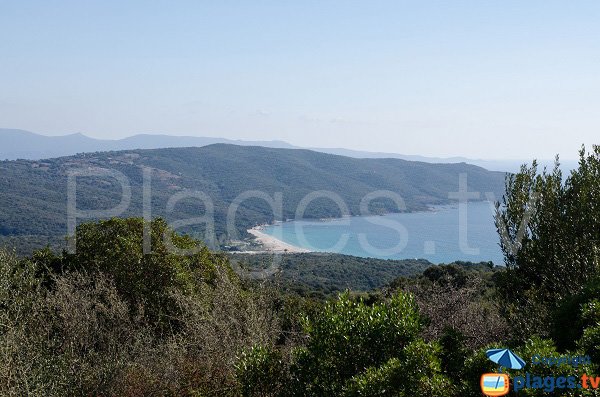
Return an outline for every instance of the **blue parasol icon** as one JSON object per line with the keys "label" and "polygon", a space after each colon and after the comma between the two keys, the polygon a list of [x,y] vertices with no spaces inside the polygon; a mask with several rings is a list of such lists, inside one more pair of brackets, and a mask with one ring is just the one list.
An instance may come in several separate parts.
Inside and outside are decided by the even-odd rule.
{"label": "blue parasol icon", "polygon": [[526,364],[525,361],[508,349],[491,349],[486,352],[486,356],[493,362],[497,364],[501,367],[518,370],[524,368]]}

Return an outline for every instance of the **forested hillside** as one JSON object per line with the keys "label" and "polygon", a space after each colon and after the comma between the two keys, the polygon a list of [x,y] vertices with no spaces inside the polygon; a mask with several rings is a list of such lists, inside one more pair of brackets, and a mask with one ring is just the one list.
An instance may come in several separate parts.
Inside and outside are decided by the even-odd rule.
{"label": "forested hillside", "polygon": [[[200,242],[175,232],[160,218],[146,225],[140,217],[84,223],[76,229],[78,248],[75,253],[41,250],[25,258],[0,248],[0,382],[0,395],[85,396],[232,396],[257,397],[368,396],[481,397],[480,376],[499,369],[485,354],[489,349],[508,348],[528,362],[526,368],[502,368],[512,378],[510,396],[538,397],[543,395],[598,396],[600,349],[600,293],[599,242],[600,146],[590,155],[582,151],[579,168],[564,179],[559,168],[539,174],[535,164],[508,178],[498,221],[506,267],[461,262],[435,267],[423,261],[386,261],[317,254],[288,255],[272,278],[252,281],[239,271],[239,254],[213,253]],[[246,265],[265,268],[271,259],[264,255],[248,256]],[[517,231],[526,212],[532,211],[527,231],[521,237]],[[533,362],[534,357],[581,359],[577,364],[547,360]],[[144,253],[143,244],[146,227],[154,249],[151,254]],[[398,277],[387,283],[393,273],[412,277]],[[194,250],[192,255],[181,255],[182,250]],[[349,291],[331,294],[347,286]]]}
{"label": "forested hillside", "polygon": [[[14,245],[16,241],[24,253],[48,243],[59,244],[67,233],[67,176],[70,171],[85,170],[95,173],[102,169],[115,170],[126,176],[132,192],[130,206],[118,216],[141,216],[143,205],[143,169],[148,169],[151,177],[151,205],[153,217],[161,216],[170,221],[201,216],[205,211],[202,201],[194,197],[181,198],[199,192],[206,194],[214,206],[216,246],[228,239],[243,237],[248,226],[274,221],[274,213],[264,200],[252,199],[242,201],[235,218],[235,228],[227,234],[226,219],[231,203],[244,191],[261,191],[272,197],[278,192],[282,194],[284,219],[294,218],[299,203],[308,193],[324,190],[334,192],[344,201],[352,215],[360,214],[359,205],[362,198],[373,191],[388,190],[399,194],[405,202],[407,211],[424,210],[428,205],[449,203],[449,192],[458,191],[459,174],[467,173],[469,191],[493,192],[500,198],[505,175],[467,164],[432,164],[394,159],[357,159],[302,150],[278,149],[218,144],[199,148],[183,148],[94,153],[39,161],[0,161],[0,239],[5,244]],[[82,210],[102,210],[116,207],[122,199],[122,187],[114,178],[104,177],[77,177],[77,209]],[[340,208],[329,199],[313,200],[304,213],[305,218],[324,218],[341,216]],[[392,200],[372,201],[370,210],[375,213],[394,212],[399,210]],[[200,224],[181,230],[206,240],[205,225]],[[180,195],[169,212],[166,204]]]}

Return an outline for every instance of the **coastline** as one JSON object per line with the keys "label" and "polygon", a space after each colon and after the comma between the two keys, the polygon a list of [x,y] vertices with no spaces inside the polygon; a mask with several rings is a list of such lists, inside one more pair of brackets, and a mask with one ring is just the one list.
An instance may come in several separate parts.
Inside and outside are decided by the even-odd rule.
{"label": "coastline", "polygon": [[264,252],[285,253],[302,253],[313,252],[309,250],[299,247],[293,245],[280,240],[274,237],[263,232],[263,226],[256,226],[252,228],[247,230],[247,232],[253,235],[258,243],[262,245]]}

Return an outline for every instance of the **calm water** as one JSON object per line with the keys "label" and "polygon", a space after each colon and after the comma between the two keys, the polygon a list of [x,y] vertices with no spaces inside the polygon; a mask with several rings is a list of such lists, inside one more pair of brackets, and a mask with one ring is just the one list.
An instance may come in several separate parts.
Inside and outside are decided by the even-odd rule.
{"label": "calm water", "polygon": [[299,247],[322,252],[333,252],[357,256],[390,259],[424,258],[434,263],[448,263],[456,260],[477,261],[492,261],[496,264],[503,264],[503,258],[498,244],[499,238],[495,228],[493,217],[493,204],[486,202],[474,202],[466,205],[465,210],[460,210],[458,205],[452,206],[435,207],[433,211],[380,216],[358,217],[321,221],[299,221],[287,222],[267,227],[265,232],[281,240]]}

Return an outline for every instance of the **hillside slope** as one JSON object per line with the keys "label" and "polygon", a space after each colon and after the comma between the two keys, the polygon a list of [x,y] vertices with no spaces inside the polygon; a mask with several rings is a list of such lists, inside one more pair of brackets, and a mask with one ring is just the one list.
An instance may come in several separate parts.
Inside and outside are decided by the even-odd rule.
{"label": "hillside slope", "polygon": [[[467,164],[433,164],[395,159],[358,159],[303,150],[281,149],[218,144],[197,148],[182,148],[95,153],[40,161],[0,161],[0,239],[6,242],[17,240],[31,248],[50,242],[54,244],[66,234],[67,193],[67,175],[70,170],[113,169],[125,175],[131,185],[132,195],[130,205],[120,216],[142,216],[142,198],[143,168],[151,169],[152,185],[152,216],[164,216],[170,221],[201,216],[205,211],[199,199],[188,198],[178,201],[169,212],[166,203],[176,195],[185,196],[192,192],[202,192],[209,196],[214,206],[215,231],[220,243],[239,236],[227,235],[226,219],[229,207],[238,195],[248,190],[258,190],[271,196],[278,191],[283,196],[283,219],[294,218],[299,203],[309,193],[321,190],[333,191],[346,203],[352,216],[360,214],[359,205],[364,195],[377,190],[388,190],[398,193],[406,203],[406,211],[425,210],[428,205],[449,203],[448,193],[457,191],[459,174],[467,174],[469,191],[494,192],[499,198],[503,190],[504,173],[492,172]],[[77,207],[81,210],[113,208],[121,201],[121,188],[115,180],[104,177],[87,177],[77,179]],[[247,227],[275,220],[271,209],[263,200],[252,199],[242,202],[235,219],[235,229],[242,237]],[[331,200],[316,199],[307,207],[304,216],[308,218],[338,217],[342,213]],[[372,202],[371,211],[378,213],[397,211],[396,205],[387,199]],[[203,224],[181,229],[204,237]]]}

